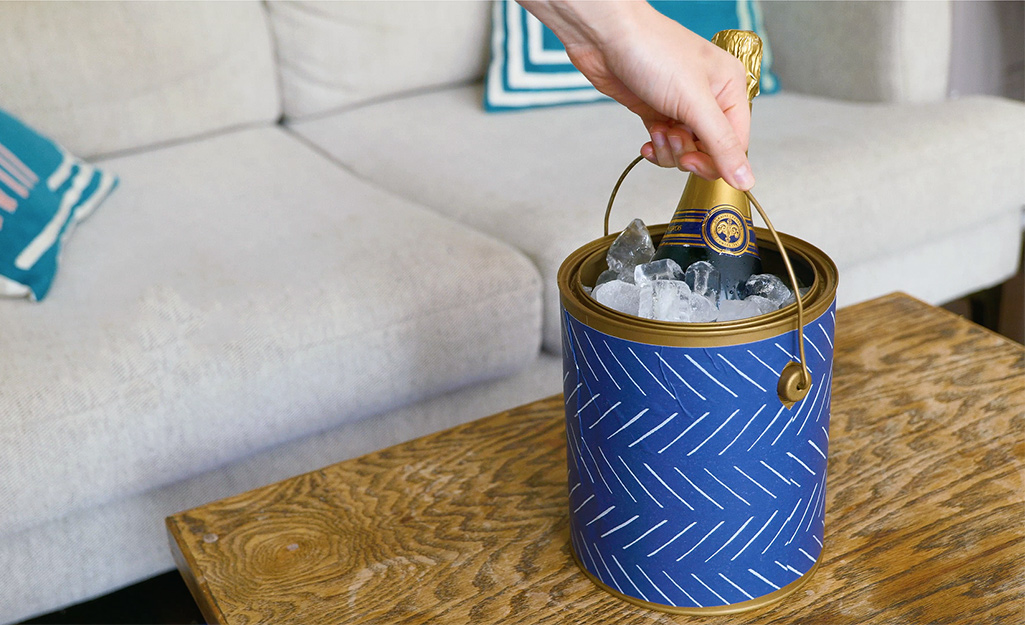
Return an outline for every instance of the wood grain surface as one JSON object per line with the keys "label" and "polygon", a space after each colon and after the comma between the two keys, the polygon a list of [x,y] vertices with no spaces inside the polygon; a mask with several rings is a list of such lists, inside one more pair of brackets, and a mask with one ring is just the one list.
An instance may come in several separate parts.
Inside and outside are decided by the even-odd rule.
{"label": "wood grain surface", "polygon": [[563,400],[557,396],[169,517],[167,524],[180,570],[210,622],[238,624],[590,623],[645,624],[690,622],[719,623],[1025,623],[1025,348],[948,313],[899,294],[839,311],[823,563],[805,587],[776,605],[743,614],[718,617],[675,616],[632,606],[597,588],[576,568],[569,549]]}

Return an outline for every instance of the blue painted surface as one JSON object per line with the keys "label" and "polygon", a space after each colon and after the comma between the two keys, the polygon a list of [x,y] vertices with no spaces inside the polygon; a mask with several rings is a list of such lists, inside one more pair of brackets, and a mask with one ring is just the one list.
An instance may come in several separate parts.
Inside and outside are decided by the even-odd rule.
{"label": "blue painted surface", "polygon": [[587,327],[563,310],[563,342],[571,533],[573,547],[583,565],[601,581],[627,595],[650,602],[676,607],[708,607],[734,604],[764,596],[793,582],[810,570],[822,551],[836,301],[827,312],[805,326],[805,349],[814,384],[806,398],[787,410],[775,394],[780,372],[789,361],[797,359],[797,331],[760,341],[715,348],[684,348],[648,345],[616,338]]}

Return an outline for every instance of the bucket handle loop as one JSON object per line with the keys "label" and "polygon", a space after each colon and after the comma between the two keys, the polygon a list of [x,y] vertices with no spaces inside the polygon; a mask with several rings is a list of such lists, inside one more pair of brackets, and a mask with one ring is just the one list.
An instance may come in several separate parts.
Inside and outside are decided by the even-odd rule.
{"label": "bucket handle loop", "polygon": [[[755,207],[765,223],[779,250],[790,280],[797,306],[798,330],[798,342],[800,362],[791,361],[782,370],[777,387],[777,393],[783,405],[789,409],[797,402],[805,398],[809,392],[812,384],[811,376],[808,368],[804,344],[804,308],[798,282],[787,252],[768,216],[750,191],[744,192],[751,204]],[[638,155],[625,169],[615,184],[606,209],[604,221],[604,235],[609,236],[609,221],[615,199],[622,184],[629,173],[644,158]]]}

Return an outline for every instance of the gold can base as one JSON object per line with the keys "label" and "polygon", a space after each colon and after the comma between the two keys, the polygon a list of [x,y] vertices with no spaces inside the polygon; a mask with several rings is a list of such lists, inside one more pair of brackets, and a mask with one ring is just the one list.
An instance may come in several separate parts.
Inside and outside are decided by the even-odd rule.
{"label": "gold can base", "polygon": [[616,597],[632,604],[651,610],[675,614],[701,616],[710,616],[732,614],[759,609],[779,602],[803,587],[817,570],[821,561],[821,556],[806,573],[796,580],[778,590],[754,599],[738,603],[719,606],[703,607],[685,607],[673,606],[646,601],[625,594],[605,584],[587,569],[582,563],[572,544],[569,549],[579,569],[598,587]]}

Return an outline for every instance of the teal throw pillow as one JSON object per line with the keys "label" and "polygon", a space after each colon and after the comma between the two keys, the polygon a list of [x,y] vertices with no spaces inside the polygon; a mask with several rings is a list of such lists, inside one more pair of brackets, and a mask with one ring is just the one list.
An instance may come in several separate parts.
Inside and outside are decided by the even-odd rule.
{"label": "teal throw pillow", "polygon": [[56,274],[62,245],[75,225],[90,214],[118,184],[118,177],[102,171],[70,154],[58,144],[36,132],[12,116],[0,109],[0,295],[11,297],[27,297],[36,301],[42,300],[49,290]]}
{"label": "teal throw pillow", "polygon": [[[487,111],[502,111],[607,100],[607,96],[598,92],[571,63],[562,44],[550,30],[513,0],[495,0],[493,7],[491,59],[485,79],[484,106]],[[763,53],[760,92],[773,93],[779,90],[778,80],[771,70],[772,55],[762,22],[760,8],[756,0],[650,0],[650,4],[661,13],[675,20],[697,34],[710,40],[717,31],[728,29],[754,30],[763,40]]]}

